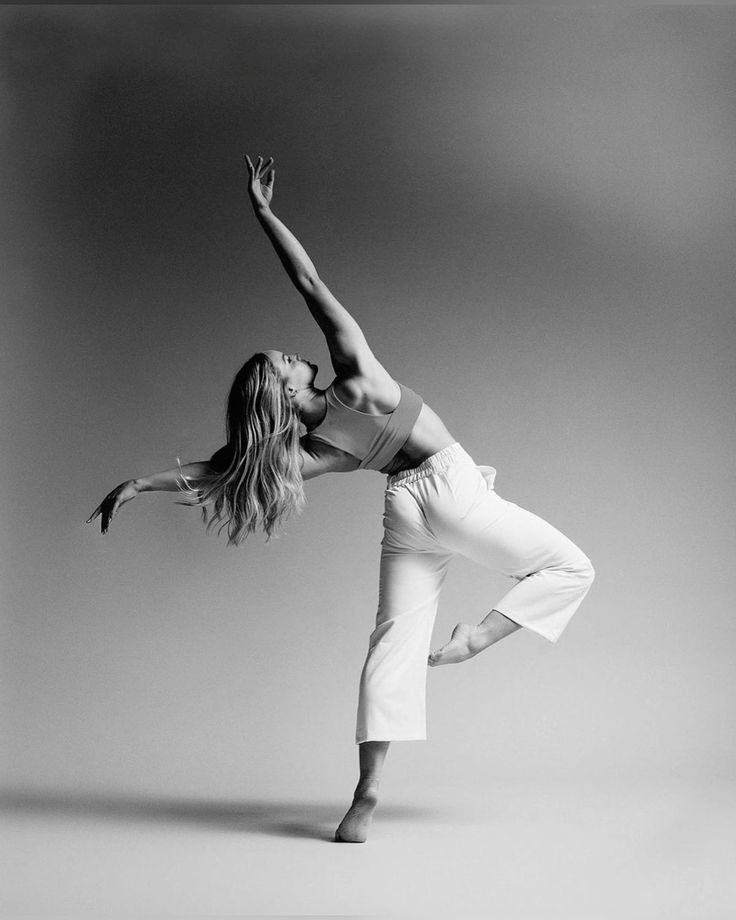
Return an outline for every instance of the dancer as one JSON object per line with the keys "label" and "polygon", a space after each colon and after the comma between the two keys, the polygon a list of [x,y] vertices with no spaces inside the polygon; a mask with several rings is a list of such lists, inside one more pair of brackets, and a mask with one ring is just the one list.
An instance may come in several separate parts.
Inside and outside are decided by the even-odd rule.
{"label": "dancer", "polygon": [[[303,247],[271,210],[275,175],[273,160],[247,158],[250,199],[256,216],[290,277],[325,336],[335,374],[326,390],[315,387],[317,366],[298,355],[271,349],[255,353],[238,372],[227,397],[227,442],[211,458],[121,483],[106,496],[87,521],[100,517],[103,535],[121,506],[144,491],[181,491],[189,502],[200,505],[207,525],[226,529],[229,545],[237,545],[258,529],[271,536],[281,523],[304,504],[303,482],[324,473],[371,469],[387,475],[381,549],[378,611],[359,685],[356,739],[359,752],[359,778],[351,806],[337,828],[335,841],[365,842],[376,803],[383,764],[391,741],[425,739],[426,668],[465,661],[523,627],[555,643],[592,585],[594,571],[589,559],[574,543],[546,521],[499,496],[494,489],[495,468],[478,466],[419,395],[393,378],[374,355],[357,322],[324,284]],[[440,591],[452,556],[460,554],[511,578],[515,583],[478,625],[459,623],[444,646],[428,655]]]}

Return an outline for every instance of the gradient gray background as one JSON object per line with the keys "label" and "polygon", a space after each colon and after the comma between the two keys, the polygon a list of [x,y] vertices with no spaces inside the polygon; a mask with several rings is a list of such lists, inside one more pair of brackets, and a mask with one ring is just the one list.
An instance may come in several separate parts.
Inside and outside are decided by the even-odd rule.
{"label": "gradient gray background", "polygon": [[[308,508],[278,540],[229,550],[168,494],[146,495],[123,509],[105,538],[82,522],[106,492],[121,480],[207,456],[223,442],[224,400],[234,372],[255,349],[299,350],[320,364],[319,386],[332,380],[325,344],[248,208],[242,152],[277,158],[274,210],[300,238],[324,279],[359,321],[388,371],[421,393],[478,462],[496,466],[498,493],[547,518],[580,545],[596,564],[597,582],[557,647],[522,632],[468,664],[429,671],[429,742],[392,746],[383,785],[389,802],[448,802],[460,789],[492,798],[494,788],[606,788],[638,783],[704,792],[734,777],[733,457],[735,11],[721,6],[592,9],[524,7],[100,7],[0,9],[3,277],[3,446],[4,770],[10,792],[39,807],[75,796],[128,796],[129,803],[172,794],[183,801],[320,799],[347,804],[355,773],[354,721],[358,677],[375,613],[383,481],[379,474],[331,475],[307,484]],[[508,585],[458,559],[445,587],[433,645],[440,645],[458,619],[478,621]],[[381,912],[381,900],[330,900],[330,883],[307,874],[301,890],[274,896],[271,911]],[[55,883],[27,902],[38,911],[88,906],[57,865]],[[698,818],[672,805],[659,831],[697,837]],[[698,877],[678,905],[721,903]],[[267,910],[265,897],[219,904],[222,913]]]}

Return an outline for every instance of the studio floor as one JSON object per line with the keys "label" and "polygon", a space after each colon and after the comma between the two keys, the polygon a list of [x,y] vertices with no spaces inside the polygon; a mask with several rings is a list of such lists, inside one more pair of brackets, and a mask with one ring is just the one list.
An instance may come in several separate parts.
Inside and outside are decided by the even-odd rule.
{"label": "studio floor", "polygon": [[461,779],[449,786],[414,786],[385,791],[366,845],[333,844],[332,834],[346,803],[340,800],[243,796],[240,800],[138,793],[10,790],[3,795],[3,918],[52,918],[298,916],[323,917],[497,917],[506,920],[622,920],[725,920],[736,915],[736,840],[736,785],[716,782],[605,782],[529,784],[510,782],[469,783]]}

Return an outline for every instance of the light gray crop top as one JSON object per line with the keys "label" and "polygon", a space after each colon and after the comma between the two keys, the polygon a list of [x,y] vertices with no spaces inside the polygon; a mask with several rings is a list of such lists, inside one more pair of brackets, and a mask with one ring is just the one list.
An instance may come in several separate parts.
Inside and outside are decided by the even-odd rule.
{"label": "light gray crop top", "polygon": [[314,429],[308,432],[308,437],[325,443],[352,455],[359,460],[359,468],[383,471],[407,440],[424,404],[422,398],[412,390],[399,383],[401,394],[398,406],[390,413],[372,415],[346,406],[336,395],[332,383],[325,392],[327,408],[323,421]]}

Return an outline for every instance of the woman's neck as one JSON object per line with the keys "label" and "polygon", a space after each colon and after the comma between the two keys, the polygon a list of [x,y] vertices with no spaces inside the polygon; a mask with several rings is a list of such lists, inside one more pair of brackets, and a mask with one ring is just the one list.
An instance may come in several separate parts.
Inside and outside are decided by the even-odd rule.
{"label": "woman's neck", "polygon": [[326,414],[327,407],[325,391],[310,386],[303,389],[294,397],[294,401],[301,420],[308,430],[315,428],[321,423]]}

